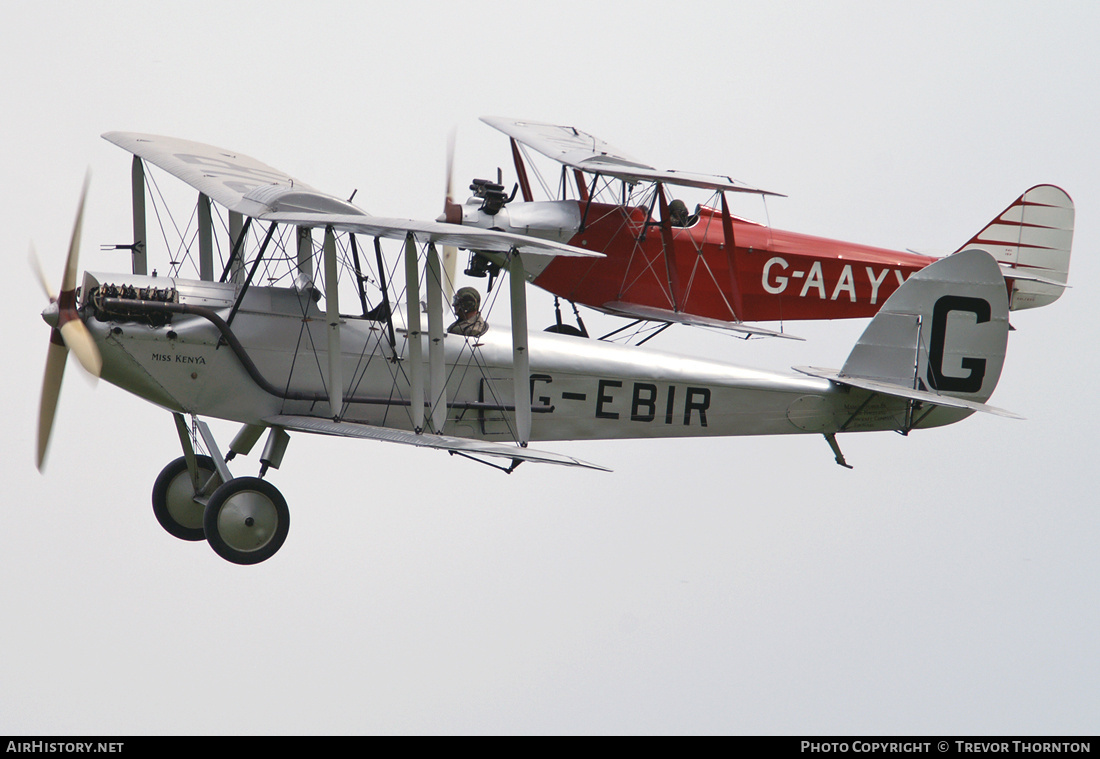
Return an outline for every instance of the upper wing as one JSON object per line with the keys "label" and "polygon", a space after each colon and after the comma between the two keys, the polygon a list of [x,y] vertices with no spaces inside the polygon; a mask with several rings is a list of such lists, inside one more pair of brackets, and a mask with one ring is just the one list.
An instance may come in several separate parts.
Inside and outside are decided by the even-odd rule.
{"label": "upper wing", "polygon": [[785,197],[780,194],[752,187],[731,178],[662,170],[636,160],[603,140],[574,127],[496,117],[481,117],[482,121],[548,157],[565,165],[582,171],[614,177],[632,184],[642,181],[648,181],[713,190],[740,192]]}
{"label": "upper wing", "polygon": [[139,133],[109,132],[102,135],[108,141],[161,168],[192,186],[229,210],[248,216],[258,216],[273,210],[273,205],[280,210],[293,210],[366,215],[363,211],[350,203],[316,190],[284,173],[248,156],[201,143],[169,137]]}
{"label": "upper wing", "polygon": [[102,135],[108,141],[161,168],[195,188],[231,211],[266,221],[315,227],[332,226],[338,230],[390,238],[403,238],[410,233],[420,242],[433,242],[467,249],[500,252],[515,249],[527,254],[599,257],[604,255],[547,240],[445,223],[374,217],[349,202],[322,192],[248,156],[201,143],[156,135],[119,132],[109,132]]}

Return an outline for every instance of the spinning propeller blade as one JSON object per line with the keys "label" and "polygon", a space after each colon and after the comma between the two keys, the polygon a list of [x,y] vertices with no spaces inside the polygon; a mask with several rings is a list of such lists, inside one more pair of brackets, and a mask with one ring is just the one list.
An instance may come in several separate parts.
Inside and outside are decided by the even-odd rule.
{"label": "spinning propeller blade", "polygon": [[86,325],[78,318],[63,324],[60,328],[60,333],[66,347],[71,350],[85,370],[96,379],[100,376],[102,367],[102,359],[97,347]]}
{"label": "spinning propeller blade", "polygon": [[41,394],[36,456],[36,466],[40,472],[42,471],[56,410],[68,352],[60,337],[60,333],[55,329],[52,334],[49,346]]}
{"label": "spinning propeller blade", "polygon": [[40,285],[51,304],[57,302],[57,296],[53,291],[32,243],[30,247],[29,257],[30,263],[38,279]]}
{"label": "spinning propeller blade", "polygon": [[75,291],[78,268],[79,251],[82,229],[82,225],[85,202],[90,176],[86,174],[82,188],[71,237],[62,284],[62,296],[68,291]]}
{"label": "spinning propeller blade", "polygon": [[[453,170],[455,143],[455,131],[453,128],[449,134],[447,150],[446,181],[446,190],[444,206],[443,221],[448,223],[461,224],[462,218],[462,210],[460,205],[454,202],[453,193]],[[455,246],[445,245],[442,249],[442,253],[444,280],[444,295],[449,304],[453,296],[455,279],[457,275],[457,263],[458,251]]]}
{"label": "spinning propeller blade", "polygon": [[55,297],[32,246],[31,251],[31,262],[41,285],[52,305],[43,312],[43,316],[52,327],[41,395],[36,460],[36,465],[41,472],[43,466],[55,415],[68,352],[72,351],[85,369],[94,377],[99,377],[102,367],[102,358],[95,343],[76,308],[76,282],[79,269],[79,251],[85,200],[89,177],[85,177],[62,280],[62,291]]}
{"label": "spinning propeller blade", "polygon": [[453,168],[455,145],[455,132],[453,128],[448,136],[446,175],[446,186],[443,218],[439,220],[449,223],[460,224],[462,219],[462,210],[460,205],[454,202],[453,193]]}

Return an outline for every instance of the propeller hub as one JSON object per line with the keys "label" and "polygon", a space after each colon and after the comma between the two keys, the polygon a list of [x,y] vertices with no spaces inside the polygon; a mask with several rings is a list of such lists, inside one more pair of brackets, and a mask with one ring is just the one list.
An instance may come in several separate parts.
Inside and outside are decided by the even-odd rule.
{"label": "propeller hub", "polygon": [[59,308],[56,302],[52,302],[42,312],[42,318],[51,328],[57,328],[59,324],[60,318]]}
{"label": "propeller hub", "polygon": [[438,219],[439,221],[454,224],[462,224],[463,218],[463,210],[461,205],[453,202],[449,198],[445,201],[444,212]]}

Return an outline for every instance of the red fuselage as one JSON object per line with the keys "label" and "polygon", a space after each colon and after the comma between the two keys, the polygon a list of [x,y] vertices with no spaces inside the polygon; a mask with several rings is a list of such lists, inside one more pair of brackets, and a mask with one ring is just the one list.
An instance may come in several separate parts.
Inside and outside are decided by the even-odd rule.
{"label": "red fuselage", "polygon": [[[604,253],[607,258],[593,259],[558,257],[533,280],[535,284],[563,298],[599,309],[615,309],[608,304],[627,303],[726,321],[767,321],[871,317],[909,275],[936,260],[930,257],[778,230],[732,216],[725,230],[721,211],[703,207],[686,227],[664,226],[651,220],[645,208],[593,203],[587,209],[584,228],[569,241],[574,246]],[[732,236],[732,247],[726,245],[727,236]],[[582,214],[586,204],[578,201]]]}

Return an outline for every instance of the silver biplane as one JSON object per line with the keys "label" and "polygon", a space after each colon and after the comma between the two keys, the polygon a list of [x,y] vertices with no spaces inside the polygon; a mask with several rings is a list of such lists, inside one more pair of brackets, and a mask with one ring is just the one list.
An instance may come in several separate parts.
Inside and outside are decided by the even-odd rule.
{"label": "silver biplane", "polygon": [[[42,316],[52,328],[41,401],[37,464],[43,466],[68,350],[88,371],[170,412],[183,452],[157,476],[151,497],[156,518],[169,533],[184,540],[206,540],[221,557],[241,565],[265,561],[281,547],[290,529],[287,502],[265,476],[280,466],[292,432],[392,442],[447,451],[512,471],[523,461],[603,469],[572,457],[531,448],[528,443],[561,440],[796,434],[824,435],[838,463],[847,466],[835,436],[842,432],[925,429],[955,423],[976,411],[1015,416],[986,404],[1002,371],[1009,327],[1005,281],[995,259],[981,249],[966,250],[925,267],[899,287],[875,316],[839,371],[806,367],[793,372],[764,371],[565,334],[527,332],[525,266],[553,257],[602,255],[550,240],[453,224],[377,217],[244,155],[198,143],[153,135],[111,132],[102,136],[132,154],[133,242],[119,245],[133,256],[130,273],[77,272],[84,195],[81,199],[59,294],[54,297]],[[480,336],[449,333],[444,304],[453,287],[445,260],[450,247],[491,254],[509,275],[510,326],[494,323]],[[148,274],[147,200],[161,197],[150,190],[160,170],[182,180],[199,193],[166,275]],[[242,425],[224,455],[203,417],[233,421]],[[262,437],[258,476],[236,476],[228,468],[236,457],[250,454]],[[397,252],[383,253],[382,240],[399,240]]]}

